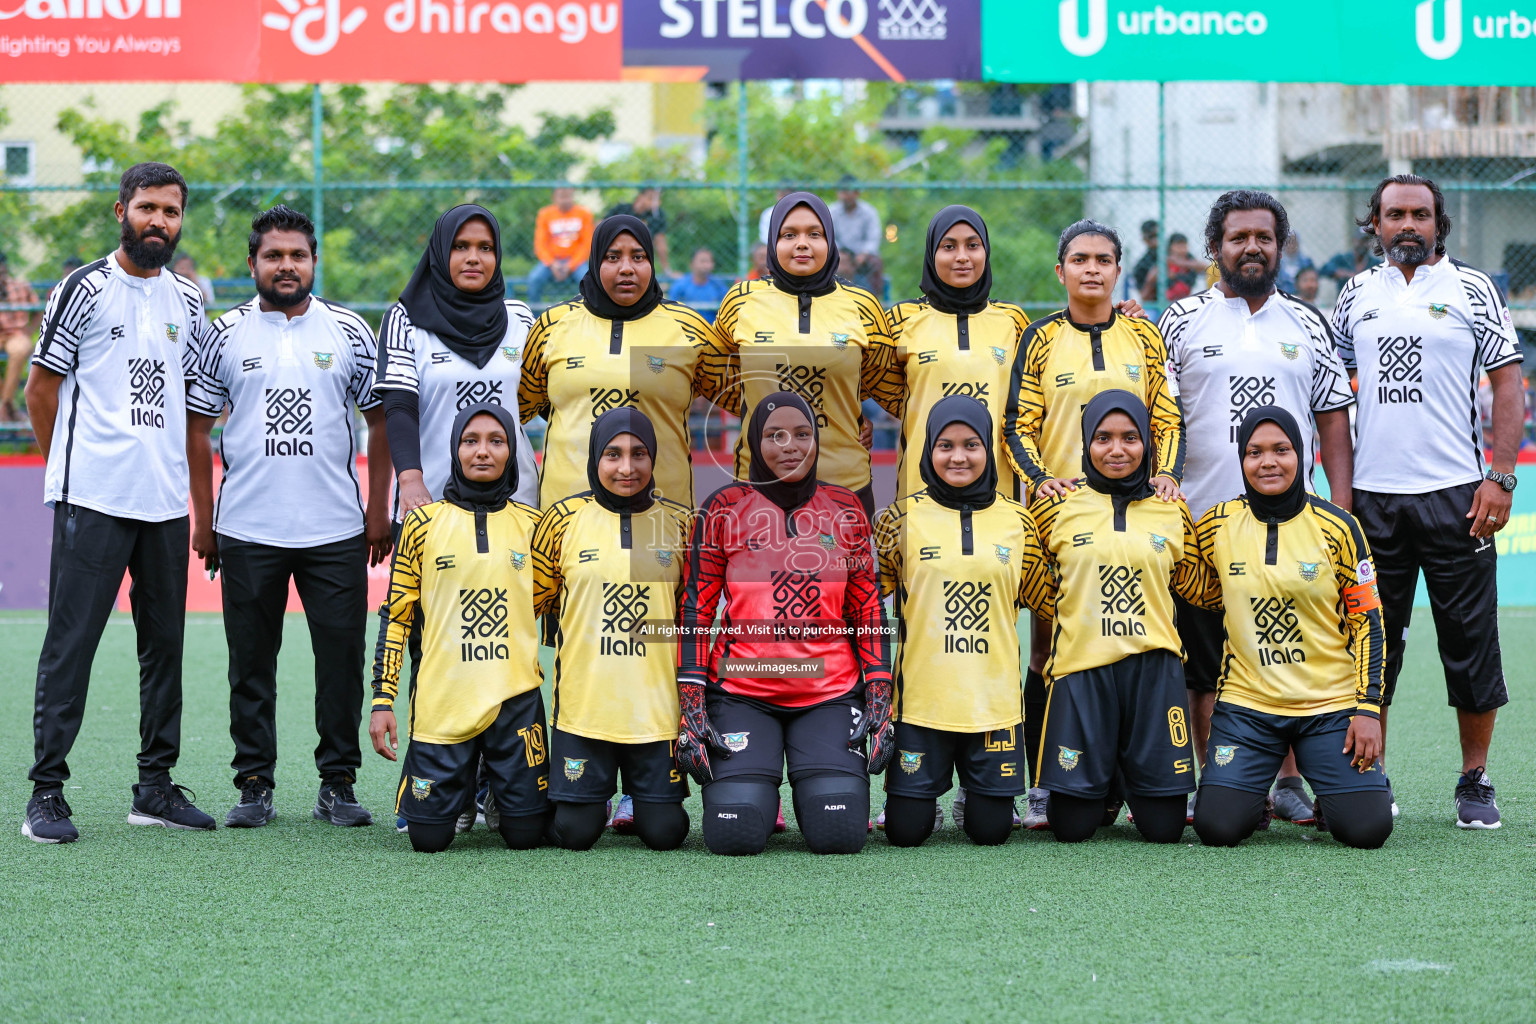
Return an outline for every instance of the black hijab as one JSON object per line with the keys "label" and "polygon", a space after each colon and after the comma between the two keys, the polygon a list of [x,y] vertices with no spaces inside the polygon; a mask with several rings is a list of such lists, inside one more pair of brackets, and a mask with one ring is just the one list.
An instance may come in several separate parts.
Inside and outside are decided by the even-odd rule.
{"label": "black hijab", "polygon": [[[654,263],[654,240],[648,227],[637,217],[621,214],[604,218],[595,228],[588,260],[588,271],[579,284],[579,292],[584,303],[593,314],[606,320],[623,322],[637,320],[652,312],[663,298]],[[630,306],[619,305],[605,290],[601,281],[600,269],[606,252],[618,236],[626,233],[632,235],[651,261],[652,274],[649,288]]]}
{"label": "black hijab", "polygon": [[[760,401],[753,411],[747,426],[747,442],[750,454],[749,481],[755,488],[787,514],[809,502],[817,487],[816,472],[820,451],[820,438],[815,416],[807,402],[798,395],[791,392],[779,392],[768,395]],[[770,414],[776,409],[785,405],[800,411],[810,425],[816,442],[816,450],[807,473],[799,481],[784,481],[778,478],[768,466],[762,455],[763,429]]]}
{"label": "black hijab", "polygon": [[[439,218],[414,273],[399,297],[413,325],[437,334],[448,348],[482,369],[504,341],[508,326],[499,226],[495,216],[482,206],[467,204],[454,207]],[[479,216],[489,224],[496,251],[496,266],[484,288],[477,292],[463,292],[453,284],[449,268],[454,238],[466,222]]]}
{"label": "black hijab", "polygon": [[[653,504],[654,474],[654,461],[657,456],[657,441],[652,422],[640,410],[629,407],[619,407],[610,410],[598,418],[591,428],[587,474],[594,499],[604,508],[617,513],[636,513],[645,511]],[[618,436],[625,433],[634,435],[645,445],[652,458],[652,478],[641,490],[630,496],[621,495],[603,488],[598,471],[598,466],[604,450]]]}
{"label": "black hijab", "polygon": [[[987,409],[977,400],[968,396],[954,395],[942,399],[932,407],[927,419],[927,431],[919,470],[930,496],[939,504],[952,509],[966,507],[978,511],[990,506],[996,498],[998,474],[993,453],[993,425]],[[962,423],[974,430],[981,439],[987,451],[987,466],[976,480],[961,489],[947,483],[932,464],[933,449],[940,435],[950,424]]]}
{"label": "black hijab", "polygon": [[[496,403],[478,403],[461,410],[455,417],[450,437],[450,478],[444,489],[443,498],[465,510],[478,512],[494,512],[502,509],[519,484],[517,420],[511,411]],[[490,414],[501,424],[506,434],[509,451],[505,469],[501,478],[487,482],[469,480],[459,459],[459,442],[470,420],[479,414]]]}
{"label": "black hijab", "polygon": [[[820,198],[809,192],[793,192],[778,201],[773,208],[769,220],[767,263],[773,285],[781,291],[800,296],[812,297],[830,294],[836,287],[836,271],[840,253],[836,244],[833,220],[829,209]],[[810,275],[798,276],[791,273],[778,261],[777,242],[784,220],[795,208],[802,205],[807,207],[820,219],[828,245],[828,259],[820,270]]]}
{"label": "black hijab", "polygon": [[[980,215],[974,209],[961,205],[953,205],[943,208],[930,222],[920,288],[934,308],[944,313],[972,315],[981,312],[988,304],[992,281],[990,243],[986,226]],[[973,284],[962,288],[957,288],[946,283],[939,276],[936,266],[936,255],[939,244],[947,232],[960,223],[969,224],[980,237],[987,256],[986,266]]]}
{"label": "black hijab", "polygon": [[[1154,493],[1150,483],[1153,448],[1147,407],[1140,398],[1125,390],[1113,389],[1098,393],[1085,407],[1082,419],[1083,450],[1082,466],[1089,488],[1112,497],[1116,529],[1124,529],[1125,510],[1129,503],[1147,498]],[[1113,412],[1124,412],[1135,424],[1143,440],[1144,452],[1141,463],[1131,474],[1118,480],[1108,478],[1093,465],[1090,453],[1092,437],[1104,419]]]}
{"label": "black hijab", "polygon": [[1291,485],[1283,492],[1276,495],[1264,495],[1254,487],[1244,471],[1245,491],[1249,506],[1259,518],[1286,521],[1298,514],[1306,504],[1307,497],[1301,460],[1306,450],[1296,421],[1290,413],[1278,406],[1262,406],[1251,409],[1244,418],[1238,431],[1238,455],[1241,466],[1243,456],[1254,432],[1262,423],[1271,422],[1279,426],[1289,439],[1298,457],[1297,471]]}

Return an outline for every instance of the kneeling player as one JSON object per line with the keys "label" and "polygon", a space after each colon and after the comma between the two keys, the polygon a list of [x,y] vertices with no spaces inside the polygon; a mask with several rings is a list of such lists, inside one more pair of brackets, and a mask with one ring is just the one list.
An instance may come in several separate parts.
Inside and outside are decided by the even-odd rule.
{"label": "kneeling player", "polygon": [[[762,852],[775,822],[781,773],[787,763],[798,825],[813,853],[857,853],[863,848],[868,832],[869,774],[882,771],[892,752],[892,693],[885,622],[871,550],[871,526],[858,496],[848,488],[817,482],[819,434],[815,415],[804,398],[780,391],[760,400],[743,432],[750,459],[749,480],[728,485],[711,496],[695,521],[680,619],[678,682],[682,710],[677,762],[703,786],[703,837],[711,852],[750,855]],[[710,635],[721,595],[726,601],[717,638]]]}
{"label": "kneeling player", "polygon": [[876,536],[882,591],[894,594],[900,637],[896,667],[896,754],[886,773],[884,829],[893,846],[916,846],[925,841],[935,828],[937,799],[949,789],[956,769],[967,798],[963,829],[975,844],[1000,845],[1012,833],[1015,801],[1028,788],[1019,744],[1022,713],[1017,608],[1043,605],[1044,571],[1033,521],[1024,506],[997,493],[997,468],[989,450],[994,428],[985,406],[973,398],[954,395],[938,401],[929,412],[919,470],[926,487],[891,504],[877,517]]}
{"label": "kneeling player", "polygon": [[421,620],[423,658],[410,698],[409,739],[395,811],[405,819],[412,846],[419,852],[441,852],[453,841],[456,818],[475,800],[476,768],[482,757],[500,815],[499,831],[510,848],[529,849],[540,843],[548,818],[545,718],[534,614],[531,544],[539,516],[534,508],[509,499],[518,483],[516,415],[496,404],[477,404],[460,411],[453,424],[451,474],[443,499],[412,510],[406,517],[393,563],[382,646],[381,677],[375,680],[370,732],[375,751],[395,761],[396,721],[392,708],[411,622]]}
{"label": "kneeling player", "polygon": [[1051,678],[1037,778],[1049,793],[1048,818],[1058,841],[1085,841],[1104,821],[1106,797],[1118,772],[1138,830],[1149,842],[1178,842],[1185,826],[1187,795],[1195,789],[1192,745],[1188,735],[1181,647],[1175,627],[1170,585],[1187,598],[1198,593],[1200,564],[1190,513],[1181,499],[1156,495],[1150,482],[1151,460],[1147,406],[1129,392],[1109,389],[1092,398],[1082,415],[1084,487],[1041,498],[1032,508],[1044,554],[1056,569],[1049,609],[1055,620],[1047,676]]}
{"label": "kneeling player", "polygon": [[605,802],[615,793],[618,774],[623,773],[623,793],[633,800],[633,829],[652,850],[672,850],[682,844],[690,823],[682,804],[688,788],[673,760],[679,710],[672,637],[643,635],[636,627],[674,624],[689,536],[688,508],[652,495],[657,436],[650,420],[637,409],[622,407],[608,411],[590,426],[587,472],[590,490],[561,500],[546,510],[533,540],[537,611],[557,616],[550,800],[555,806],[550,838],[565,849],[590,850],[605,829]]}
{"label": "kneeling player", "polygon": [[1250,410],[1240,427],[1239,442],[1246,496],[1213,506],[1197,526],[1205,592],[1193,603],[1225,608],[1226,642],[1204,773],[1196,802],[1194,827],[1204,845],[1232,846],[1248,837],[1264,819],[1267,788],[1289,747],[1318,799],[1318,825],[1349,846],[1374,849],[1383,845],[1393,829],[1390,789],[1377,764],[1383,747],[1379,720],[1384,644],[1379,598],[1367,543],[1353,515],[1305,491],[1298,454],[1307,450],[1294,418],[1283,409],[1271,406]]}

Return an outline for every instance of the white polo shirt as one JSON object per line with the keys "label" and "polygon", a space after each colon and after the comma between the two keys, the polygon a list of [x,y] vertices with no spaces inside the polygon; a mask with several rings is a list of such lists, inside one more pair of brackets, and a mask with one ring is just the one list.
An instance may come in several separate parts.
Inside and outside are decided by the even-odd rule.
{"label": "white polo shirt", "polygon": [[1507,306],[1487,274],[1444,256],[1437,263],[1418,266],[1410,283],[1397,268],[1384,264],[1359,273],[1344,286],[1334,308],[1332,326],[1344,364],[1358,373],[1358,402],[1354,483],[1358,489],[1379,493],[1422,494],[1480,480],[1485,472],[1477,395],[1480,373],[1521,362],[1521,353]]}
{"label": "white polo shirt", "polygon": [[[526,304],[509,298],[506,303],[508,318],[507,332],[496,354],[481,368],[452,351],[435,333],[413,325],[403,305],[396,303],[387,311],[380,332],[380,351],[385,365],[375,386],[376,391],[403,390],[418,394],[423,483],[434,500],[440,500],[449,479],[452,423],[460,410],[477,403],[495,403],[511,410],[517,422],[518,487],[514,499],[537,508],[539,497],[538,467],[517,409],[524,347],[535,318]],[[395,521],[401,521],[397,488],[392,503]]]}
{"label": "white polo shirt", "polygon": [[49,297],[32,363],[64,376],[45,476],[45,500],[51,507],[61,500],[113,516],[160,523],[188,515],[188,468],[185,445],[185,386],[191,379],[208,326],[198,285],[166,269],[147,279],[127,274],[114,254],[74,271]]}
{"label": "white polo shirt", "polygon": [[223,473],[214,516],[215,532],[239,540],[285,548],[313,547],[355,537],[364,530],[363,506],[356,466],[358,447],[351,408],[370,409],[380,404],[373,392],[376,349],[372,331],[358,314],[314,296],[305,314],[289,319],[281,311],[263,312],[254,298],[215,320],[198,366],[197,379],[188,390],[188,409],[210,417],[230,409],[219,447]]}
{"label": "white polo shirt", "polygon": [[1249,409],[1270,404],[1292,413],[1305,435],[1305,451],[1300,454],[1310,490],[1317,446],[1313,413],[1344,409],[1354,403],[1348,376],[1336,351],[1326,319],[1316,308],[1293,296],[1274,291],[1256,313],[1250,313],[1246,298],[1225,296],[1216,286],[1171,304],[1158,321],[1169,351],[1168,378],[1183,411],[1186,452],[1183,485],[1191,512],[1197,518],[1220,501],[1236,498],[1245,491],[1237,441],[1239,428]]}

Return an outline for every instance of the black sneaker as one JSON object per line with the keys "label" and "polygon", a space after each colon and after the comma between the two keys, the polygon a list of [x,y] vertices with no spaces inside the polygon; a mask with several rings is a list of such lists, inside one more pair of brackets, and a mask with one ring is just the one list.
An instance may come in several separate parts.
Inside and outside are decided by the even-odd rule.
{"label": "black sneaker", "polygon": [[342,779],[320,785],[313,816],[317,819],[327,821],[336,826],[347,827],[371,825],[373,821],[371,813],[357,802],[352,784]]}
{"label": "black sneaker", "polygon": [[196,808],[191,801],[196,799],[195,793],[168,780],[157,783],[141,783],[132,787],[134,796],[127,822],[134,825],[151,825],[190,830],[213,830],[217,827],[214,819]]}
{"label": "black sneaker", "polygon": [[74,842],[80,837],[78,831],[71,822],[72,811],[60,793],[46,793],[33,796],[28,803],[22,829],[23,836],[39,843],[54,844]]}
{"label": "black sneaker", "polygon": [[1495,790],[1484,768],[1479,766],[1460,776],[1455,791],[1455,800],[1457,811],[1457,827],[1464,829],[1490,830],[1502,827],[1501,817],[1495,801]]}
{"label": "black sneaker", "polygon": [[226,814],[225,826],[235,828],[252,828],[264,826],[275,818],[275,810],[273,804],[273,788],[257,776],[250,776],[241,782],[239,802]]}

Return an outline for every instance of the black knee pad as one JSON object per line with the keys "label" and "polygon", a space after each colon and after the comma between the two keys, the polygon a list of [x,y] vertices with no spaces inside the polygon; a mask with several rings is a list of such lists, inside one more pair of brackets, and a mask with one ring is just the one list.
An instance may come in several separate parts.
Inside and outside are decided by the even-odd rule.
{"label": "black knee pad", "polygon": [[1013,830],[1014,803],[1011,798],[967,793],[963,829],[972,842],[978,845],[1000,845],[1009,838]]}
{"label": "black knee pad", "polygon": [[571,850],[590,850],[600,837],[606,825],[606,809],[603,803],[577,803],[559,802],[554,805],[553,818],[548,830],[551,840],[559,847]]}
{"label": "black knee pad", "polygon": [[797,822],[810,850],[819,854],[850,854],[860,852],[867,840],[869,819],[869,788],[867,780],[856,775],[839,773],[813,774],[794,781],[792,790]]}
{"label": "black knee pad", "polygon": [[1262,821],[1266,806],[1266,795],[1215,785],[1201,785],[1198,791],[1195,808],[1194,828],[1204,846],[1234,846],[1252,835]]}
{"label": "black knee pad", "polygon": [[1180,841],[1185,829],[1187,813],[1187,795],[1148,797],[1127,795],[1127,802],[1131,811],[1135,827],[1146,841],[1156,843],[1172,843]]}
{"label": "black knee pad", "polygon": [[678,848],[687,836],[690,822],[686,811],[680,803],[664,803],[644,802],[636,800],[634,804],[634,829],[646,846],[653,850],[672,850]]}
{"label": "black knee pad", "polygon": [[714,853],[726,855],[751,855],[759,853],[764,849],[777,817],[779,794],[777,780],[765,777],[740,776],[711,783],[703,788],[704,808],[702,830],[706,846]]}
{"label": "black knee pad", "polygon": [[921,845],[934,832],[936,799],[924,799],[895,796],[889,796],[886,801],[884,830],[888,841],[892,846],[909,848]]}
{"label": "black knee pad", "polygon": [[502,815],[499,822],[498,830],[507,846],[514,850],[526,850],[535,848],[543,843],[550,818],[549,812],[545,811],[535,815],[517,816]]}
{"label": "black knee pad", "polygon": [[1048,795],[1047,815],[1054,838],[1060,842],[1074,843],[1085,841],[1101,826],[1105,811],[1105,800],[1101,798],[1085,798],[1052,791]]}
{"label": "black knee pad", "polygon": [[455,822],[427,824],[429,823],[407,822],[408,834],[412,847],[416,852],[427,853],[442,852],[448,848],[455,836]]}
{"label": "black knee pad", "polygon": [[1324,818],[1332,835],[1338,841],[1355,848],[1366,849],[1380,849],[1392,832],[1391,797],[1386,791],[1368,791],[1318,797]]}

